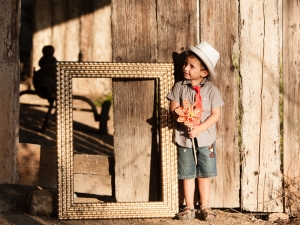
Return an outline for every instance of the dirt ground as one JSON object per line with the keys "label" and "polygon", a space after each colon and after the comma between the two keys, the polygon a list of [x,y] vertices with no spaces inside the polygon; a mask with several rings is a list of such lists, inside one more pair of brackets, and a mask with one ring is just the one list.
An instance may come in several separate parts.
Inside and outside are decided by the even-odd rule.
{"label": "dirt ground", "polygon": [[61,225],[98,225],[100,224],[105,225],[112,225],[116,224],[121,225],[156,225],[160,224],[169,225],[179,225],[187,224],[194,225],[198,224],[217,225],[258,225],[262,224],[266,225],[277,224],[300,224],[300,221],[296,221],[287,223],[280,221],[275,222],[271,222],[265,221],[264,216],[245,214],[237,212],[230,212],[226,210],[214,210],[218,213],[217,220],[213,221],[204,221],[197,219],[192,220],[188,221],[181,221],[175,220],[171,218],[147,219],[128,219],[106,220],[58,220],[52,217],[41,217],[33,216],[23,213],[10,213],[0,214],[0,224],[3,225]]}
{"label": "dirt ground", "polygon": [[[4,213],[0,213],[0,224],[6,225],[61,225],[102,224],[107,225],[118,224],[123,225],[152,224],[163,224],[167,225],[180,224],[199,224],[222,225],[237,225],[241,224],[245,225],[256,224],[300,224],[300,220],[295,219],[288,222],[281,221],[273,222],[268,221],[268,214],[259,214],[243,213],[236,209],[214,209],[217,214],[217,221],[204,221],[197,219],[190,221],[179,221],[172,218],[138,219],[82,220],[59,220],[54,217],[50,217],[32,216],[26,213],[26,208],[25,211],[9,211]],[[20,100],[22,104],[20,106],[20,143],[31,143],[38,144],[55,145],[55,122],[54,109],[49,119],[49,123],[47,129],[43,133],[40,129],[44,120],[47,109],[48,101],[35,96],[29,96],[21,96]],[[79,130],[74,132],[74,147],[76,151],[94,154],[99,153],[113,156],[113,119],[111,111],[110,113],[110,119],[108,123],[108,135],[99,135],[99,123],[94,121],[92,113],[75,109],[74,114],[74,130]],[[85,106],[80,103],[78,108]]]}

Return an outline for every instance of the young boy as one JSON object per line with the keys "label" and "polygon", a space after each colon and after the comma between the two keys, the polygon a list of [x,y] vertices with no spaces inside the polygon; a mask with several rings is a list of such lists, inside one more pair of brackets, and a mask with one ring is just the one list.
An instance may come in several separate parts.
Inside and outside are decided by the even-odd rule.
{"label": "young boy", "polygon": [[[218,90],[211,82],[216,78],[216,74],[214,68],[219,58],[219,53],[211,46],[206,42],[202,42],[195,47],[190,45],[186,46],[186,59],[183,67],[184,81],[180,81],[175,84],[167,97],[170,101],[170,108],[173,117],[176,121],[178,116],[174,110],[183,105],[183,100],[187,99],[190,104],[197,102],[195,107],[203,110],[201,116],[200,121],[191,129],[179,122],[175,121],[175,140],[178,151],[178,178],[183,180],[183,190],[186,203],[186,207],[180,213],[176,214],[176,218],[180,220],[187,220],[195,218],[194,202],[195,182],[195,178],[197,178],[201,205],[201,211],[200,215],[203,220],[212,220],[216,219],[216,215],[211,209],[209,205],[209,201],[211,177],[217,176],[216,161],[216,146],[215,142],[216,136],[216,123],[220,117],[220,108],[224,103]],[[194,141],[196,150],[197,164],[196,164],[192,147],[192,138]]]}

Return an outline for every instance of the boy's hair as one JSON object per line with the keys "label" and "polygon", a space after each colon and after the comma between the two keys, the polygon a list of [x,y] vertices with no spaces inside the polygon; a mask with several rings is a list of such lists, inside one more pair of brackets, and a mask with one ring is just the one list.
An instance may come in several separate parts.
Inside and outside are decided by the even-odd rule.
{"label": "boy's hair", "polygon": [[193,56],[197,58],[202,66],[203,66],[205,70],[209,70],[208,69],[206,65],[203,61],[198,55],[191,51],[188,51],[186,55],[188,57],[189,56]]}

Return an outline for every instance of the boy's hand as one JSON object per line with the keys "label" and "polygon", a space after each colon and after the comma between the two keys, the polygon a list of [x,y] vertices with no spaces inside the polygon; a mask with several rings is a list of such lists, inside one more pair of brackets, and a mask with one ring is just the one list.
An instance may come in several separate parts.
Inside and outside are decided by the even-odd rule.
{"label": "boy's hand", "polygon": [[202,123],[200,125],[196,126],[191,130],[188,132],[188,136],[189,138],[193,138],[197,137],[200,133],[207,129],[218,121],[220,117],[220,107],[216,108],[213,108],[212,111],[211,116],[209,116],[207,120],[206,120]]}
{"label": "boy's hand", "polygon": [[194,138],[198,136],[202,131],[201,126],[201,124],[193,128],[191,129],[193,130],[188,131],[188,137],[190,138]]}

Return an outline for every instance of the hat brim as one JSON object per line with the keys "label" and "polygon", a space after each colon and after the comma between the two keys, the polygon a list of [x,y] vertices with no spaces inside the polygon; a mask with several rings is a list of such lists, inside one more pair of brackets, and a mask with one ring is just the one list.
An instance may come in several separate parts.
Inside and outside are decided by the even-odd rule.
{"label": "hat brim", "polygon": [[190,51],[193,52],[204,62],[207,67],[209,71],[208,81],[209,79],[209,81],[213,81],[216,77],[216,72],[215,74],[214,68],[212,64],[208,58],[207,57],[205,53],[199,49],[191,45],[186,46],[186,50],[185,48],[186,53]]}

